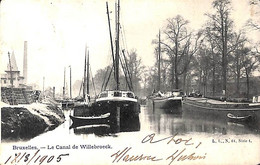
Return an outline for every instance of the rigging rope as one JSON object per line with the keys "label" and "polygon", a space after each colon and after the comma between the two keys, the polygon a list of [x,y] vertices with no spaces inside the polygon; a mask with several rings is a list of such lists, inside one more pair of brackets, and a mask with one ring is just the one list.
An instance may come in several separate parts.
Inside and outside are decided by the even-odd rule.
{"label": "rigging rope", "polygon": [[127,76],[127,72],[125,67],[123,67],[123,63],[121,57],[119,57],[121,65],[122,65],[123,71],[125,76],[126,82],[128,86],[129,90],[133,90],[132,89],[129,83]]}
{"label": "rigging rope", "polygon": [[114,67],[114,64],[110,71],[109,76],[107,80],[105,85],[105,89],[103,90],[106,90],[107,85],[110,79],[110,77]]}
{"label": "rigging rope", "polygon": [[104,77],[101,88],[101,93],[103,90],[103,88],[105,84],[106,77],[108,70],[107,68],[105,75],[104,76]]}
{"label": "rigging rope", "polygon": [[96,90],[94,82],[93,73],[92,75],[91,65],[90,67],[90,72],[92,80],[92,85],[94,89],[95,97],[96,95]]}
{"label": "rigging rope", "polygon": [[82,78],[81,87],[80,85],[79,95],[77,96],[81,96],[80,95],[83,85],[84,78]]}
{"label": "rigging rope", "polygon": [[130,76],[130,72],[128,68],[127,61],[124,51],[123,49],[122,51],[125,62],[126,66],[126,69],[130,80],[130,84],[133,91],[134,91],[132,81],[132,77]]}

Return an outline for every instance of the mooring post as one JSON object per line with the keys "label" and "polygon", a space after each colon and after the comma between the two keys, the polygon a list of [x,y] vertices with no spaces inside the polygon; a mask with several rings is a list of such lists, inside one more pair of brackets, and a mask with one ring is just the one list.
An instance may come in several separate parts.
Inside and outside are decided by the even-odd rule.
{"label": "mooring post", "polygon": [[111,110],[110,116],[111,130],[113,133],[116,133],[120,131],[120,107],[116,106]]}
{"label": "mooring post", "polygon": [[116,113],[116,124],[119,128],[120,130],[120,107],[117,107],[116,110],[117,110]]}

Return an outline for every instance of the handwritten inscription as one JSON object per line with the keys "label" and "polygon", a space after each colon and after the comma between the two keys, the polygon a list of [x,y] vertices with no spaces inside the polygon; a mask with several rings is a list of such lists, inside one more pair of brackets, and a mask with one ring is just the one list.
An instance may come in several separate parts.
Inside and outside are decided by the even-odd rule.
{"label": "handwritten inscription", "polygon": [[[175,134],[175,135],[167,137],[162,139],[154,140],[155,136],[154,132],[153,134],[147,135],[142,141],[142,143],[150,142],[151,143],[156,143],[167,140],[169,141],[166,143],[168,144],[172,143],[177,144],[184,143],[186,145],[193,145],[193,143],[191,143],[192,138],[187,139],[177,138],[176,137],[178,133]],[[167,139],[171,139],[169,140]]]}
{"label": "handwritten inscription", "polygon": [[56,160],[56,163],[57,162],[61,162],[64,156],[69,156],[69,154],[68,153],[64,154],[61,154],[56,157],[56,159],[54,155],[41,155],[39,154],[40,150],[38,150],[33,154],[31,154],[26,152],[22,153],[21,152],[17,153],[15,153],[14,158],[12,155],[6,160],[4,164],[10,163],[12,164],[16,164],[20,162],[28,163],[25,165],[29,165],[31,163],[39,163],[39,165],[43,163],[44,162],[50,163]]}
{"label": "handwritten inscription", "polygon": [[177,137],[178,133],[174,134],[174,135],[163,138],[158,138],[157,139],[156,134],[152,133],[144,137],[141,141],[142,144],[146,143],[149,144],[161,143],[167,145],[173,144],[176,145],[182,145],[185,147],[182,149],[178,149],[173,152],[167,156],[165,157],[160,157],[156,155],[145,154],[143,153],[139,154],[135,154],[134,150],[130,147],[126,147],[122,150],[119,150],[111,155],[112,159],[113,158],[112,162],[115,163],[123,162],[144,161],[151,161],[151,162],[164,160],[169,161],[169,165],[170,165],[175,161],[193,161],[202,159],[206,159],[207,153],[201,154],[197,154],[196,152],[192,152],[188,151],[188,147],[194,146],[192,150],[196,150],[201,146],[202,142],[194,143],[191,138],[185,138]]}
{"label": "handwritten inscription", "polygon": [[111,157],[115,157],[115,160],[114,158],[113,163],[115,162],[119,162],[121,160],[125,162],[132,161],[140,161],[145,160],[156,161],[163,160],[161,159],[156,158],[156,156],[146,155],[142,154],[138,155],[132,155],[126,154],[133,148],[129,147],[127,147],[122,151],[119,150],[119,151],[111,155]]}
{"label": "handwritten inscription", "polygon": [[175,160],[180,161],[190,160],[205,159],[207,154],[206,152],[205,155],[196,155],[196,153],[194,152],[190,154],[184,154],[184,153],[186,149],[185,147],[182,151],[176,150],[176,152],[174,153],[165,160],[170,160],[170,161],[169,165]]}

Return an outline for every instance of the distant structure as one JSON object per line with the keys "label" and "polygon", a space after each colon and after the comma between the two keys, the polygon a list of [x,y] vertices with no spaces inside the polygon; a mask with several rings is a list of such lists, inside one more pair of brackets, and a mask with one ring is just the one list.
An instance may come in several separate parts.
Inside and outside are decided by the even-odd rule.
{"label": "distant structure", "polygon": [[[6,67],[5,74],[1,74],[1,87],[11,87],[11,78],[12,76],[13,83],[13,87],[16,88],[27,88],[27,68],[27,41],[25,41],[24,44],[24,52],[23,69],[23,76],[21,76],[21,73],[18,68],[16,61],[14,52],[13,51],[10,58],[10,62],[8,59],[7,69]],[[11,64],[11,69],[10,67]]]}
{"label": "distant structure", "polygon": [[24,53],[23,66],[23,70],[24,84],[27,85],[27,41],[24,41]]}
{"label": "distant structure", "polygon": [[5,74],[1,74],[1,102],[4,102],[11,105],[24,104],[30,104],[39,100],[39,95],[40,97],[41,91],[39,90],[35,90],[37,85],[36,84],[30,85],[27,84],[27,78],[28,80],[27,73],[27,41],[25,41],[24,44],[24,50],[23,71],[23,76],[20,75],[20,72],[17,65],[14,52],[12,52],[11,57],[9,51],[8,54],[8,60],[7,67],[5,71]]}

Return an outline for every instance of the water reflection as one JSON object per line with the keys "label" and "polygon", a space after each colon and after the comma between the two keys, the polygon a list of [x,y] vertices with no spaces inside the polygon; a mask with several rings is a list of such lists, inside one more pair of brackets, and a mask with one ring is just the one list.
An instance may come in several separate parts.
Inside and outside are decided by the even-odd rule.
{"label": "water reflection", "polygon": [[143,111],[147,114],[145,114],[145,123],[149,123],[152,130],[160,134],[175,134],[177,131],[179,134],[198,133],[220,134],[224,135],[229,134],[260,134],[260,129],[258,124],[253,122],[247,123],[238,123],[230,122],[225,115],[223,115],[212,113],[207,113],[200,111],[195,110],[184,107],[182,107],[182,113],[176,113],[175,114],[176,110],[170,110],[175,113],[168,113],[170,112],[163,109],[155,109],[152,107],[146,106]]}
{"label": "water reflection", "polygon": [[[178,110],[174,109],[169,110],[154,108],[150,106],[142,106],[140,115],[141,123],[139,117],[135,118],[127,118],[123,120],[118,124],[105,123],[93,125],[74,125],[70,120],[70,127],[75,135],[84,134],[82,135],[90,134],[94,134],[97,136],[112,136],[117,137],[117,133],[124,132],[141,131],[148,127],[149,131],[152,131],[159,134],[174,134],[178,132],[180,134],[202,133],[213,134],[229,135],[248,134],[253,134],[260,135],[260,126],[256,123],[237,123],[229,121],[226,115],[221,114],[217,113],[211,113],[203,111],[197,110],[183,106]],[[143,127],[140,127],[142,123]]]}
{"label": "water reflection", "polygon": [[110,125],[104,124],[100,124],[102,125],[86,125],[73,128],[74,134],[94,134],[98,136],[110,136],[111,134]]}
{"label": "water reflection", "polygon": [[120,121],[120,123],[115,123],[111,122],[100,124],[93,124],[95,125],[85,124],[87,125],[73,123],[70,127],[70,129],[73,129],[74,133],[77,134],[94,134],[98,136],[116,136],[116,133],[123,132],[127,132],[140,131],[140,121],[139,116],[135,117],[130,117]]}

